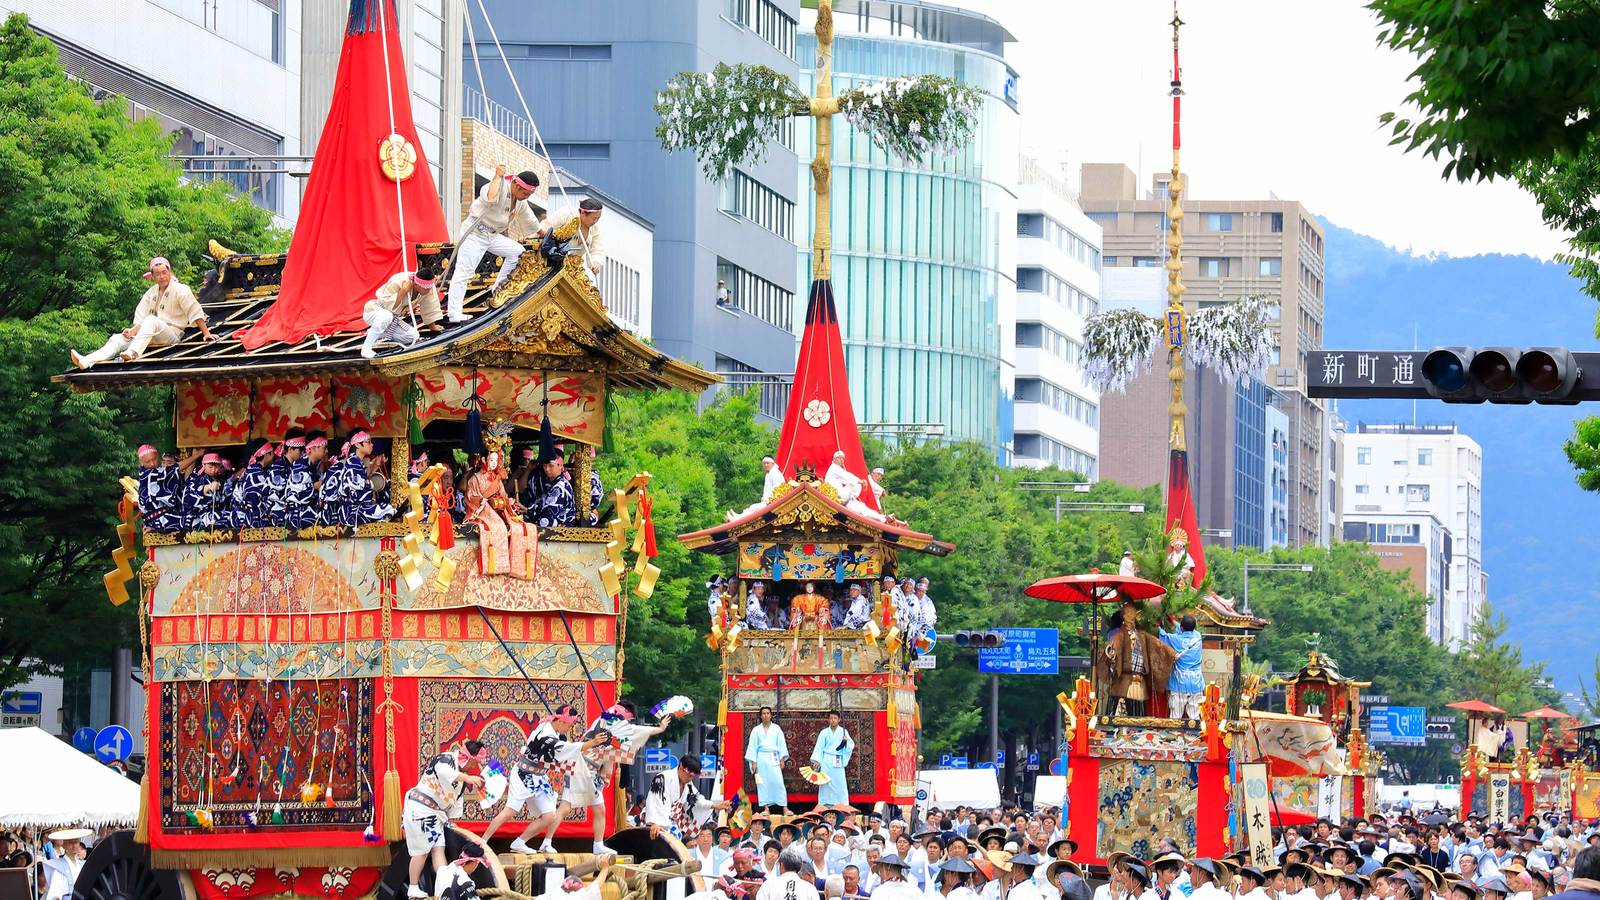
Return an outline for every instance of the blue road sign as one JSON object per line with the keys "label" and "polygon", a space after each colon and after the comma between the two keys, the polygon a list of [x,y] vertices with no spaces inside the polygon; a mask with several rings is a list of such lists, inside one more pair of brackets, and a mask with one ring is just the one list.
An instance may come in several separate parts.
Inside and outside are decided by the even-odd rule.
{"label": "blue road sign", "polygon": [[977,767],[979,770],[983,769],[994,770],[998,768],[995,762],[982,762]]}
{"label": "blue road sign", "polygon": [[1370,708],[1370,718],[1368,738],[1372,744],[1422,745],[1426,743],[1426,709],[1421,707],[1375,706]]}
{"label": "blue road sign", "polygon": [[707,774],[713,773],[717,769],[718,765],[717,757],[712,754],[700,754],[700,760],[703,772]]}
{"label": "blue road sign", "polygon": [[0,712],[12,715],[40,715],[42,711],[42,692],[32,691],[14,691],[5,693],[3,700],[0,704]]}
{"label": "blue road sign", "polygon": [[965,756],[952,756],[950,759],[950,767],[957,769],[968,769],[968,758]]}
{"label": "blue road sign", "polygon": [[996,751],[995,765],[1004,765],[1006,761],[1006,752],[1003,748]]}
{"label": "blue road sign", "polygon": [[979,649],[979,672],[1002,674],[1059,675],[1059,641],[1058,630],[1053,628],[996,628],[1005,637],[1005,643],[1001,647]]}
{"label": "blue road sign", "polygon": [[947,768],[951,766],[952,762],[952,755],[947,753],[942,755],[941,753],[939,765],[943,768]]}
{"label": "blue road sign", "polygon": [[1036,770],[1039,768],[1040,762],[1039,754],[1036,752],[1030,752],[1027,757],[1026,766],[1028,770]]}
{"label": "blue road sign", "polygon": [[1059,776],[1063,776],[1067,774],[1067,768],[1063,758],[1056,758],[1051,761],[1049,765],[1049,771],[1051,775]]}
{"label": "blue road sign", "polygon": [[100,729],[96,736],[94,744],[96,756],[103,762],[126,760],[133,750],[133,743],[130,732],[122,726],[113,724]]}
{"label": "blue road sign", "polygon": [[72,740],[73,746],[82,753],[95,753],[95,739],[97,734],[96,730],[87,726],[75,730]]}

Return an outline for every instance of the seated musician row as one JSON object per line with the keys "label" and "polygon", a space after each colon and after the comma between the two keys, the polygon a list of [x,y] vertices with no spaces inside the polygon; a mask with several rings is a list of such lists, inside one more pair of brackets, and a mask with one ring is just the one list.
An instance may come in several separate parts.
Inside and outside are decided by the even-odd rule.
{"label": "seated musician row", "polygon": [[[321,432],[292,432],[280,444],[259,440],[241,448],[213,451],[196,449],[183,459],[147,444],[138,449],[138,505],[147,531],[168,532],[275,527],[302,529],[314,526],[342,526],[347,528],[399,519],[399,512],[386,501],[388,457],[365,431],[352,433],[337,455],[330,453],[330,440]],[[580,522],[572,473],[558,447],[524,449],[520,469],[509,471],[499,452],[471,455],[436,446],[446,471],[442,499],[457,523],[479,520],[488,507],[541,527],[596,525],[604,490],[598,473],[590,469],[587,521]],[[415,478],[430,465],[426,446],[411,461],[410,476]],[[576,452],[593,454],[593,448],[580,447]]]}
{"label": "seated musician row", "polygon": [[[873,617],[872,583],[868,581],[835,582],[779,581],[774,592],[768,593],[766,581],[754,580],[749,583],[745,603],[744,627],[757,630],[814,629],[863,629]],[[931,583],[925,576],[918,581],[906,576],[897,583],[893,576],[883,576],[877,599],[892,610],[894,624],[905,634],[918,634],[937,626],[937,611],[929,590]],[[722,608],[733,603],[738,594],[738,581],[717,575],[708,585],[708,611],[715,622]]]}

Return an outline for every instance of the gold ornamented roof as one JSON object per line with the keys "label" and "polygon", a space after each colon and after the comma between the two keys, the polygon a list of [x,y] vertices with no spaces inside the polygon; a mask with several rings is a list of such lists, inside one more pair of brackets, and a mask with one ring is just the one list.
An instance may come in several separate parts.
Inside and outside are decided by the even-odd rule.
{"label": "gold ornamented roof", "polygon": [[836,489],[808,472],[774,489],[771,501],[758,509],[713,527],[681,535],[677,538],[690,549],[718,555],[735,552],[740,542],[749,539],[789,541],[800,540],[875,543],[942,556],[954,551],[954,545],[891,522],[879,522],[858,515],[840,503]]}
{"label": "gold ornamented roof", "polygon": [[[56,377],[79,390],[270,376],[370,372],[398,376],[446,365],[474,365],[600,373],[616,388],[704,390],[722,379],[718,376],[664,354],[613,324],[578,255],[569,256],[562,267],[551,269],[536,248],[524,253],[515,272],[491,298],[487,289],[500,262],[488,255],[470,284],[466,310],[474,319],[423,339],[409,349],[391,345],[372,360],[361,358],[362,331],[307,338],[293,345],[272,343],[249,353],[230,335],[254,323],[275,301],[287,254],[242,254],[223,251],[216,270],[207,274],[197,295],[215,332],[225,337],[209,343],[191,328],[179,344],[155,348],[134,362],[111,361]],[[418,271],[435,275],[452,251],[451,243],[418,245]]]}

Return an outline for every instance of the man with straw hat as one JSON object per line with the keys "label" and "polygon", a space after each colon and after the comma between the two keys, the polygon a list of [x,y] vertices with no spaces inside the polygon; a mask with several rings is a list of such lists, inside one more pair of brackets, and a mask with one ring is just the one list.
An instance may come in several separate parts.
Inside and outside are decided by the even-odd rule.
{"label": "man with straw hat", "polygon": [[1232,897],[1231,893],[1220,888],[1219,883],[1228,884],[1231,879],[1231,874],[1225,863],[1211,858],[1197,858],[1190,861],[1187,867],[1192,887],[1189,900],[1221,900]]}
{"label": "man with straw hat", "polygon": [[1058,894],[1061,900],[1091,900],[1092,893],[1081,867],[1070,859],[1059,859],[1046,866],[1046,881]]}
{"label": "man with straw hat", "polygon": [[897,854],[889,853],[881,856],[873,863],[873,870],[880,883],[871,889],[874,900],[925,900],[924,895],[905,879],[907,864]]}
{"label": "man with straw hat", "polygon": [[1013,900],[1045,900],[1044,895],[1033,876],[1036,867],[1043,862],[1040,858],[1030,853],[1024,852],[1015,854],[1008,860],[1010,867],[1010,878],[1007,896]]}
{"label": "man with straw hat", "polygon": [[966,858],[956,858],[946,862],[939,871],[937,889],[937,895],[947,900],[978,900],[978,895],[970,886],[977,869]]}

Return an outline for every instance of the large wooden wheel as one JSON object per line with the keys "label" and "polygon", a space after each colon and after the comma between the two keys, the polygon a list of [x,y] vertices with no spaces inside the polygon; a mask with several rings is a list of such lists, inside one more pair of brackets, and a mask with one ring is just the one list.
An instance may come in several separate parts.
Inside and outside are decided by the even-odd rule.
{"label": "large wooden wheel", "polygon": [[185,900],[176,872],[155,869],[152,865],[148,846],[134,841],[132,831],[120,831],[97,843],[88,857],[75,883],[72,900]]}

